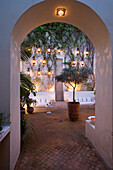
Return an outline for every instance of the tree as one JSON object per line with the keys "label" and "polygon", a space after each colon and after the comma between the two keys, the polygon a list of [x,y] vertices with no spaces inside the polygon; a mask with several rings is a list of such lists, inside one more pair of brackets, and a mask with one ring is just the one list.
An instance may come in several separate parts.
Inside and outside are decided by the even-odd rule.
{"label": "tree", "polygon": [[70,68],[65,68],[63,69],[61,74],[57,76],[56,75],[56,80],[59,81],[66,83],[69,83],[73,88],[73,101],[75,104],[75,92],[76,84],[82,83],[86,81],[88,79],[88,75],[90,74],[94,74],[93,73],[92,69],[91,69],[87,67],[82,67],[78,69],[77,67],[68,67]]}

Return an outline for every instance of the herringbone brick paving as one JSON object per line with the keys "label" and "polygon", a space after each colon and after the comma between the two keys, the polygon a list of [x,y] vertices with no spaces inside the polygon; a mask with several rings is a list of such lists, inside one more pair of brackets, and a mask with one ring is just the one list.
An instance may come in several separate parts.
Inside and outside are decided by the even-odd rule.
{"label": "herringbone brick paving", "polygon": [[95,109],[90,107],[86,109],[85,108],[81,108],[80,113],[80,119],[76,122],[70,122],[68,118],[67,111],[62,109],[58,109],[53,113],[49,114],[45,113],[37,113],[30,115],[26,115],[28,119],[29,123],[29,127],[30,126],[34,125],[34,128],[37,138],[33,134],[25,137],[21,153],[15,168],[15,170],[94,170],[92,169],[99,170],[107,170],[109,169],[90,142],[85,136],[85,121],[89,115],[93,115],[95,110],[93,110]]}

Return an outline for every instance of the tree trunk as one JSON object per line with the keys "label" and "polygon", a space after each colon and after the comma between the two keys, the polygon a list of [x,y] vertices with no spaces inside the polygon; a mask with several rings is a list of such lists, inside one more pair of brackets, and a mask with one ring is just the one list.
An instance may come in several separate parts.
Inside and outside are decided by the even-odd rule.
{"label": "tree trunk", "polygon": [[73,87],[73,101],[75,104],[75,87]]}

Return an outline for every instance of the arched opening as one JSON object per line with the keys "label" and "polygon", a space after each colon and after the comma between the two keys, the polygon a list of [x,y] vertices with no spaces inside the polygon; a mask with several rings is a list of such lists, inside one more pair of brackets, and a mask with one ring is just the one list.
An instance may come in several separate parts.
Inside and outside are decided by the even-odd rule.
{"label": "arched opening", "polygon": [[[57,1],[48,0],[37,4],[28,9],[19,19],[16,24],[12,32],[11,40],[10,57],[10,106],[11,120],[10,145],[10,154],[11,168],[13,167],[16,161],[19,154],[20,146],[20,128],[19,122],[20,124],[19,101],[20,96],[19,89],[19,76],[20,76],[19,72],[20,66],[19,68],[20,54],[20,45],[27,34],[32,30],[40,25],[51,22],[62,22],[66,23],[71,24],[79,28],[86,33],[94,45],[96,52],[96,113],[95,111],[96,117],[96,128],[94,133],[89,137],[92,142],[102,156],[108,164],[112,166],[112,137],[110,133],[112,130],[112,68],[111,66],[112,62],[111,49],[111,45],[109,33],[104,23],[94,11],[87,6],[82,3],[73,0],[69,1],[67,0],[60,3]],[[67,10],[67,15],[64,17],[59,17],[55,15],[55,11],[58,6],[65,7]],[[49,10],[47,9],[49,5]]]}

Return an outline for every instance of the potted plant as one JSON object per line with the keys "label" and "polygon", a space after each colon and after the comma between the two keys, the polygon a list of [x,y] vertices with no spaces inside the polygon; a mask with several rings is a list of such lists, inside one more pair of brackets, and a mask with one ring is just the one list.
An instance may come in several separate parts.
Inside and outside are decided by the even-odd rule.
{"label": "potted plant", "polygon": [[23,108],[26,103],[27,105],[27,112],[29,113],[33,113],[34,108],[29,106],[32,104],[31,103],[35,102],[35,100],[29,98],[30,92],[31,92],[35,95],[33,96],[37,95],[35,93],[35,87],[33,83],[31,81],[30,77],[26,75],[21,73],[20,76],[20,99],[21,109],[21,113],[25,113],[25,109]]}
{"label": "potted plant", "polygon": [[79,112],[80,104],[79,102],[76,102],[75,98],[75,94],[76,84],[82,83],[86,81],[88,78],[89,74],[93,74],[92,70],[89,68],[85,66],[86,67],[81,67],[78,69],[77,67],[73,67],[65,68],[63,69],[61,74],[56,76],[56,80],[59,81],[66,83],[67,83],[72,86],[73,90],[73,102],[68,102],[68,111],[69,117],[71,121],[75,121],[78,120],[79,116]]}

